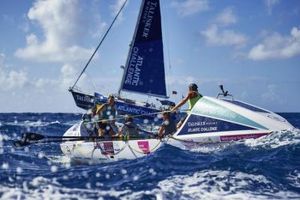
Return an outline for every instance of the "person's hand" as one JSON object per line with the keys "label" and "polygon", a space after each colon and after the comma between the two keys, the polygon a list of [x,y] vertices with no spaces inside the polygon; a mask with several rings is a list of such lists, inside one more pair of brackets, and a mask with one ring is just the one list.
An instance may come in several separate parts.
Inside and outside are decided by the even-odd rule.
{"label": "person's hand", "polygon": [[160,139],[162,139],[164,136],[164,134],[158,134],[157,138]]}

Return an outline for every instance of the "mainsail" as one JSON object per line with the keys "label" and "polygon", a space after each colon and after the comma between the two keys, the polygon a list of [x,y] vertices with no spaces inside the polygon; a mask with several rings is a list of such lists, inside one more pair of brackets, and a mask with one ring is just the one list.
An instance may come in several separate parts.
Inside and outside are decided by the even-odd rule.
{"label": "mainsail", "polygon": [[164,66],[163,45],[162,39],[161,18],[159,0],[144,0],[141,7],[133,39],[126,63],[125,70],[122,80],[120,90],[144,94],[161,97],[167,97],[166,93],[165,72]]}

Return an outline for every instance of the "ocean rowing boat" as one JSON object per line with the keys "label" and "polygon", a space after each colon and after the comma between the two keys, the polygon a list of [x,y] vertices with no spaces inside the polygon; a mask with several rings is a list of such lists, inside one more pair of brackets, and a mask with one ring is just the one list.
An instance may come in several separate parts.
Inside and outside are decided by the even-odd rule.
{"label": "ocean rowing boat", "polygon": [[[172,145],[187,150],[193,149],[205,144],[229,142],[233,141],[258,138],[272,133],[276,134],[277,131],[290,130],[294,128],[286,119],[275,113],[237,100],[219,99],[205,96],[200,99],[188,115],[182,126],[172,136],[167,136],[161,140],[153,138],[144,138],[124,140],[100,141],[68,141],[61,143],[61,148],[62,152],[73,160],[78,161],[98,162],[113,161],[124,159],[133,159],[146,156],[154,152],[164,144]],[[63,137],[68,137],[73,136],[84,137],[89,136],[89,132],[83,123],[79,122],[66,131]]]}
{"label": "ocean rowing boat", "polygon": [[[123,138],[117,139],[110,141],[97,140],[91,141],[75,141],[77,142],[69,141],[63,142],[60,146],[63,153],[68,156],[74,161],[81,162],[101,162],[114,161],[124,159],[133,159],[146,156],[155,151],[159,148],[162,144],[161,140],[147,137],[143,138],[132,139],[128,140]],[[85,137],[90,135],[83,122],[79,122],[66,131],[63,137],[68,137],[72,136]]]}

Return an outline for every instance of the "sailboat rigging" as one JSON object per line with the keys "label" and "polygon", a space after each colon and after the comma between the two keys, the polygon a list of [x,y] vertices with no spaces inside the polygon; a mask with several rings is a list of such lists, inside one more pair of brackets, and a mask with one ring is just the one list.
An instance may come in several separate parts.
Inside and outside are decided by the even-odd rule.
{"label": "sailboat rigging", "polygon": [[79,80],[85,71],[92,60],[94,56],[102,44],[112,27],[115,22],[123,9],[125,6],[128,0],[125,0],[125,1],[121,7],[117,14],[113,20],[111,24],[105,33],[98,45],[91,56],[83,69],[73,85],[70,89],[71,90],[73,90]]}
{"label": "sailboat rigging", "polygon": [[[154,106],[156,105],[143,102],[136,102],[133,100],[121,98],[121,91],[141,94],[163,98],[167,98],[165,75],[164,62],[163,43],[161,23],[160,3],[159,0],[144,0],[141,4],[140,10],[135,29],[132,41],[127,58],[122,79],[118,93],[116,104],[117,109],[119,114],[132,114],[136,115],[154,113],[160,110]],[[74,89],[79,79],[86,69],[104,40],[128,0],[126,0],[115,17],[112,23],[101,40],[99,44],[82,71],[72,87],[69,90],[72,94],[77,106],[84,109],[88,109],[92,107],[96,101],[102,103],[106,102],[107,97],[98,93],[91,95],[83,93]]]}

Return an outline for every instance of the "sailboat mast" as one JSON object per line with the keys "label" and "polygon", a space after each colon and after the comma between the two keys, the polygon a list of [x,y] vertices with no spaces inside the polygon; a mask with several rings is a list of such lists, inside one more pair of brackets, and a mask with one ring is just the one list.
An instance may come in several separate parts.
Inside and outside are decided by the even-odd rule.
{"label": "sailboat mast", "polygon": [[132,52],[133,48],[133,43],[136,37],[139,25],[140,20],[142,15],[143,8],[145,3],[145,0],[143,0],[140,6],[139,14],[137,20],[134,33],[130,44],[129,46],[130,46],[127,57],[126,63],[123,74],[122,78],[118,92],[118,96],[120,97],[121,92],[123,85],[123,84],[125,80],[126,72],[128,69],[129,62],[130,60],[130,56]]}

